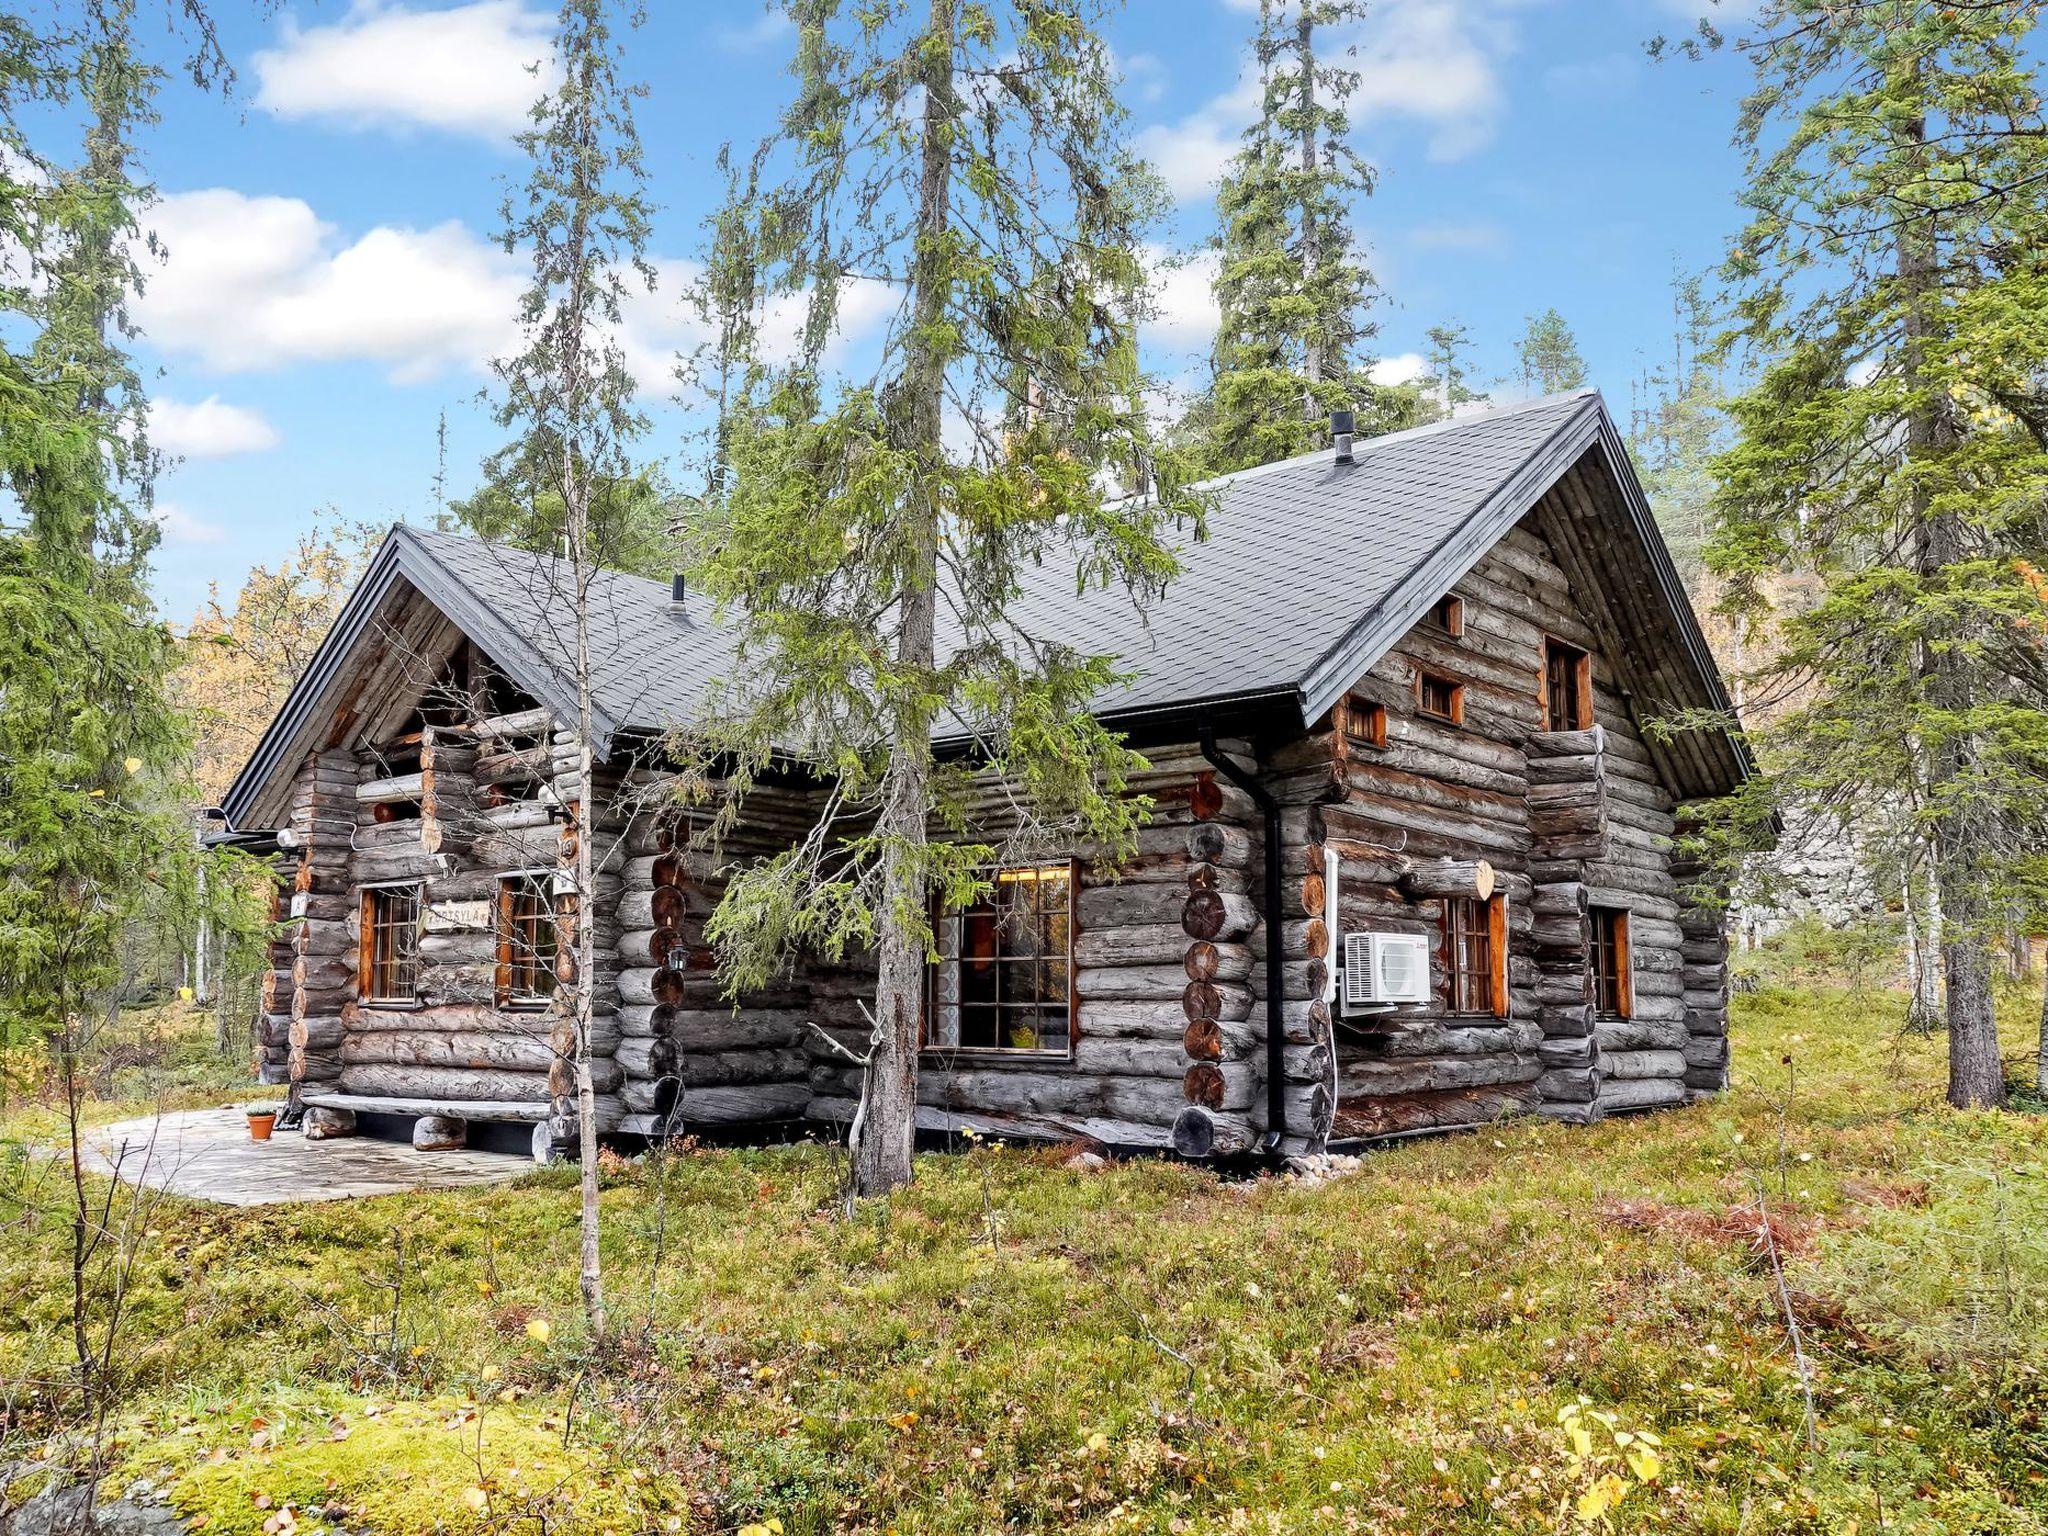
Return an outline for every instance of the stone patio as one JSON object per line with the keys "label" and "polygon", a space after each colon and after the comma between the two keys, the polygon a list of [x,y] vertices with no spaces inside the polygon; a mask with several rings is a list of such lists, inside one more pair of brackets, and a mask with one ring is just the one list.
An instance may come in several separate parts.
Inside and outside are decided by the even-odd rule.
{"label": "stone patio", "polygon": [[310,1143],[296,1132],[277,1131],[267,1143],[251,1141],[243,1107],[170,1113],[98,1127],[88,1134],[85,1162],[92,1171],[115,1175],[129,1182],[191,1198],[242,1207],[359,1198],[418,1190],[456,1188],[504,1183],[532,1170],[532,1158],[516,1153],[476,1150],[421,1152],[406,1144],[359,1136]]}

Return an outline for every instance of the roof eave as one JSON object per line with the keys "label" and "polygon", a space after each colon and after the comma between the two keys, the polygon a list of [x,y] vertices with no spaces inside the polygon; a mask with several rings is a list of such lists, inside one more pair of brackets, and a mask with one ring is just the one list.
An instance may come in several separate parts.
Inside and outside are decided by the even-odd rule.
{"label": "roof eave", "polygon": [[[294,685],[220,802],[230,827],[247,832],[250,817],[261,819],[267,800],[277,810],[271,790],[280,771],[294,772],[308,745],[303,738],[321,701],[400,579],[409,584],[504,669],[513,682],[547,707],[558,721],[578,718],[577,694],[527,639],[498,617],[404,525],[391,529],[323,640],[304,673]],[[591,705],[593,753],[604,758],[621,725],[593,699]],[[281,813],[268,818],[281,824]]]}
{"label": "roof eave", "polygon": [[1597,393],[1587,393],[1581,405],[1517,467],[1472,516],[1459,523],[1319,658],[1298,684],[1302,725],[1312,727],[1389,649],[1531,509],[1555,480],[1595,438],[1606,414]]}

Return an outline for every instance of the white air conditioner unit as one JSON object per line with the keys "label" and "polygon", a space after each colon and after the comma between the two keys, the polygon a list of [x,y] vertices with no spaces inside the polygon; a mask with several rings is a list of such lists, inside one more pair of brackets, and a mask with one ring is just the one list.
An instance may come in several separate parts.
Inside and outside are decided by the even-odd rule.
{"label": "white air conditioner unit", "polygon": [[1431,998],[1429,969],[1430,941],[1419,934],[1353,933],[1346,935],[1344,953],[1343,1006],[1346,1011],[1403,1003],[1427,1003]]}

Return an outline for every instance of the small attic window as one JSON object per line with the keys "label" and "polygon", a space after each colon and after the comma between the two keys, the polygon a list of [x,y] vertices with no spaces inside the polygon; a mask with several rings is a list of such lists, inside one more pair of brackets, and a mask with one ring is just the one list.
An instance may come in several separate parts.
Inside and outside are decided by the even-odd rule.
{"label": "small attic window", "polygon": [[1373,748],[1384,748],[1388,745],[1387,712],[1383,704],[1351,695],[1344,703],[1340,719],[1346,746],[1363,746]]}
{"label": "small attic window", "polygon": [[1416,703],[1419,714],[1462,725],[1464,717],[1464,686],[1448,678],[1428,672],[1417,672],[1416,677]]}
{"label": "small attic window", "polygon": [[1465,628],[1465,605],[1462,597],[1448,594],[1438,600],[1432,611],[1432,622],[1453,638],[1462,638]]}

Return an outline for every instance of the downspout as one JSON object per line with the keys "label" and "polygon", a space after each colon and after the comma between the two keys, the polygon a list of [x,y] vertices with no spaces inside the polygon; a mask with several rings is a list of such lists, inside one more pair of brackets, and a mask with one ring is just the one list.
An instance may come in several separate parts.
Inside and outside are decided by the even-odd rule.
{"label": "downspout", "polygon": [[1200,746],[1203,757],[1254,801],[1264,818],[1264,898],[1261,919],[1265,929],[1265,981],[1267,1128],[1260,1150],[1270,1155],[1278,1150],[1286,1131],[1284,1060],[1285,1031],[1284,962],[1281,939],[1283,853],[1280,804],[1264,784],[1217,750],[1213,724],[1206,713],[1200,720]]}

